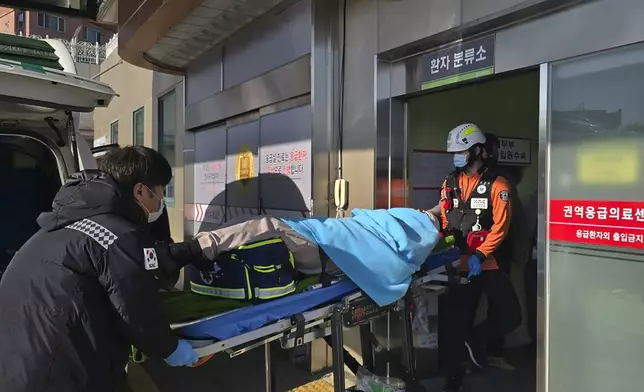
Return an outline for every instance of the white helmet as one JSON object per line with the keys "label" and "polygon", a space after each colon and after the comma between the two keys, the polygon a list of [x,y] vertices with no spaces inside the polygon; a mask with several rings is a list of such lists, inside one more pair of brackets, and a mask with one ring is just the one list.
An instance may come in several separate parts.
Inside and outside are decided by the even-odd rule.
{"label": "white helmet", "polygon": [[463,152],[468,150],[473,146],[477,144],[485,144],[486,140],[486,137],[477,125],[470,123],[466,123],[456,127],[449,132],[447,140],[447,152],[454,153]]}

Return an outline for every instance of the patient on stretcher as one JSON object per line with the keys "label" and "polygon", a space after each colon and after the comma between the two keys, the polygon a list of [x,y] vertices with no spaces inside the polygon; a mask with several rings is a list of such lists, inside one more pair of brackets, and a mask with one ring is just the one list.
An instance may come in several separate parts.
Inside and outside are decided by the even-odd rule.
{"label": "patient on stretcher", "polygon": [[[200,295],[177,291],[164,293],[163,308],[169,323],[175,326],[211,318],[215,315],[234,315],[259,301],[272,300],[297,293],[306,296],[314,293],[303,293],[320,282],[325,259],[329,259],[324,270],[333,276],[345,275],[354,282],[344,282],[314,292],[321,292],[339,287],[358,287],[380,306],[388,305],[403,297],[410,285],[412,276],[439,246],[439,223],[434,215],[407,208],[397,208],[388,210],[353,210],[351,217],[342,219],[322,218],[287,219],[270,216],[254,216],[231,221],[213,231],[199,233],[196,238],[207,258],[216,262],[216,267],[209,271],[201,271],[192,266],[188,267],[192,292]],[[279,306],[292,308],[297,302],[280,306],[281,301],[273,301],[261,306],[278,306],[267,314],[246,313],[257,316],[252,320],[245,320],[244,329],[250,324],[262,325],[285,315]],[[138,350],[133,349],[132,358],[137,361],[145,359]],[[287,301],[300,295],[282,299]],[[216,334],[217,339],[228,338]],[[187,333],[184,328],[178,333]]]}
{"label": "patient on stretcher", "polygon": [[193,292],[222,298],[244,300],[265,300],[278,298],[295,292],[297,281],[303,277],[319,275],[323,272],[331,276],[346,275],[380,305],[386,305],[402,297],[409,286],[412,274],[419,269],[439,240],[439,223],[434,215],[407,208],[396,208],[387,210],[368,210],[354,209],[350,218],[309,218],[293,219],[262,216],[241,218],[228,222],[216,230],[199,233],[196,237],[206,257],[217,262],[213,271],[199,271],[192,266],[188,274]]}

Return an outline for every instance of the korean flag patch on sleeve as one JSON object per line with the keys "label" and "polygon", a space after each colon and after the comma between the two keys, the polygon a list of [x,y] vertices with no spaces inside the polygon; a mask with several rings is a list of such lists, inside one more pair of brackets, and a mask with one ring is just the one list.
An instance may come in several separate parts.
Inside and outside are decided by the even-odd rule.
{"label": "korean flag patch on sleeve", "polygon": [[509,197],[509,192],[506,190],[502,190],[504,191],[501,191],[499,196],[502,201],[507,202]]}
{"label": "korean flag patch on sleeve", "polygon": [[144,248],[143,253],[144,251],[144,257],[145,269],[148,270],[153,270],[158,269],[158,260],[156,252],[154,248]]}

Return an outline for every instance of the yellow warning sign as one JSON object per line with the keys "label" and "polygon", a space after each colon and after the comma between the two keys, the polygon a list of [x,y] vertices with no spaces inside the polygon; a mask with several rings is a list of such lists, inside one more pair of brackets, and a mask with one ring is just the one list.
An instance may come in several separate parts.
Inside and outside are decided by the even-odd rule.
{"label": "yellow warning sign", "polygon": [[640,164],[638,146],[621,141],[620,143],[595,143],[582,145],[578,148],[577,157],[577,176],[580,183],[591,185],[608,185],[631,184],[637,183],[639,178]]}
{"label": "yellow warning sign", "polygon": [[236,165],[236,180],[248,180],[254,176],[254,160],[253,153],[247,148],[249,147],[245,147],[237,154]]}

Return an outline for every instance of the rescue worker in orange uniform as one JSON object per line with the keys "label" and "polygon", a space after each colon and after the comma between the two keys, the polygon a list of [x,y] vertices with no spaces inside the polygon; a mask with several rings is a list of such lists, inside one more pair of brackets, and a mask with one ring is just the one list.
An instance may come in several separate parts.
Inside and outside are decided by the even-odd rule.
{"label": "rescue worker in orange uniform", "polygon": [[[501,144],[499,138],[491,133],[485,133],[485,165],[488,170],[492,170],[499,176],[508,181],[509,185],[509,200],[512,212],[510,227],[504,240],[494,253],[499,269],[509,276],[514,263],[522,264],[526,246],[520,239],[520,235],[518,231],[524,217],[523,205],[518,195],[517,187],[521,180],[523,167],[517,166],[504,166],[498,164],[499,151]],[[517,369],[505,359],[505,336],[487,342],[487,356],[486,361],[488,366],[511,371]],[[483,284],[473,290],[472,305],[469,323],[471,329],[475,323],[477,312],[481,298],[488,285]],[[484,271],[481,280],[485,282],[488,274]]]}
{"label": "rescue worker in orange uniform", "polygon": [[[448,392],[460,391],[464,369],[464,353],[468,354],[475,366],[484,367],[487,343],[505,335],[515,329],[521,322],[521,311],[517,296],[508,276],[499,267],[495,253],[506,237],[509,229],[511,216],[510,187],[507,181],[485,165],[485,136],[475,124],[463,124],[453,129],[448,136],[447,151],[454,154],[454,165],[456,170],[448,175],[442,186],[440,205],[443,231],[454,236],[462,254],[460,268],[461,274],[469,278],[471,283],[452,287],[447,296],[445,309],[449,313],[446,317],[448,328],[446,342],[449,348],[446,352],[447,382],[444,390]],[[478,290],[486,294],[488,305],[487,319],[470,329],[467,324],[474,307],[473,293]]]}

